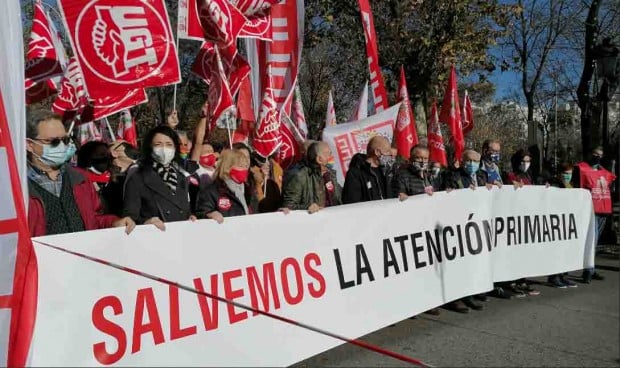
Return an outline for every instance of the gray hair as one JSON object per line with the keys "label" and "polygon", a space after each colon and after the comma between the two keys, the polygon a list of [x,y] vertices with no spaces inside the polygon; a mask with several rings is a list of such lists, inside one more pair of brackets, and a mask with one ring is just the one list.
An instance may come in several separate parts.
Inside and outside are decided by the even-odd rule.
{"label": "gray hair", "polygon": [[54,112],[46,110],[35,110],[27,114],[26,134],[26,138],[33,139],[38,136],[38,128],[41,123],[47,121],[53,120],[57,120],[62,122],[62,117]]}

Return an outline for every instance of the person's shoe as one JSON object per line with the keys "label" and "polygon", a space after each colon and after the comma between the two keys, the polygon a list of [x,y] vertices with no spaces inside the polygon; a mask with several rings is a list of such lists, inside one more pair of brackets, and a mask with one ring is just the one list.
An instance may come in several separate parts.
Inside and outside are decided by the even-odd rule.
{"label": "person's shoe", "polygon": [[518,290],[519,290],[527,295],[532,296],[536,296],[540,295],[540,291],[533,289],[528,283],[524,282],[524,283],[519,284],[516,286]]}
{"label": "person's shoe", "polygon": [[440,311],[439,308],[434,308],[423,313],[436,316],[440,315]]}
{"label": "person's shoe", "polygon": [[582,282],[586,284],[588,284],[591,282],[592,278],[592,273],[591,273],[588,271],[584,271],[582,274]]}
{"label": "person's shoe", "polygon": [[502,287],[496,287],[488,294],[491,296],[502,299],[510,299],[515,295],[512,292]]}
{"label": "person's shoe", "polygon": [[562,281],[559,277],[555,277],[548,283],[552,284],[550,285],[556,288],[563,289],[567,288],[567,284],[563,282]]}
{"label": "person's shoe", "polygon": [[562,276],[560,278],[561,282],[565,284],[568,288],[577,288],[578,286],[576,283],[569,279]]}
{"label": "person's shoe", "polygon": [[527,296],[527,294],[516,285],[514,286],[512,286],[510,290],[516,298],[523,298]]}
{"label": "person's shoe", "polygon": [[488,298],[486,294],[482,293],[483,294],[478,294],[473,296],[473,298],[479,301],[484,302],[488,301]]}
{"label": "person's shoe", "polygon": [[598,280],[600,281],[604,280],[604,276],[603,276],[596,272],[594,272],[591,277],[593,281],[594,280]]}
{"label": "person's shoe", "polygon": [[469,309],[461,300],[457,300],[447,304],[447,309],[459,313],[469,313]]}
{"label": "person's shoe", "polygon": [[464,298],[462,300],[465,305],[470,308],[478,311],[482,310],[484,308],[483,305],[479,304],[477,304],[474,300],[472,296]]}

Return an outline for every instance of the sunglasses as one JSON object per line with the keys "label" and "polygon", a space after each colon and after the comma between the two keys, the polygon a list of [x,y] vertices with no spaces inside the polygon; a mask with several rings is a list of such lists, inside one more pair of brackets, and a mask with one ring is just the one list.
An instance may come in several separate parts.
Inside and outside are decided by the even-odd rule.
{"label": "sunglasses", "polygon": [[41,142],[44,144],[49,145],[53,147],[57,147],[61,142],[67,145],[71,142],[71,138],[69,136],[65,136],[65,137],[58,138],[44,139],[37,138],[31,139],[35,141]]}

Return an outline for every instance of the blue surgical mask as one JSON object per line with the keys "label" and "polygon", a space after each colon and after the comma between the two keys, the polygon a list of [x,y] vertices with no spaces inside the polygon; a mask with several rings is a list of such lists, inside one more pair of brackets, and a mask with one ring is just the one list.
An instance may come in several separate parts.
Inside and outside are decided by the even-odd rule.
{"label": "blue surgical mask", "polygon": [[71,160],[71,159],[75,154],[77,151],[77,149],[73,142],[70,142],[68,146],[67,145],[66,157],[66,161],[64,162]]}
{"label": "blue surgical mask", "polygon": [[563,173],[562,175],[563,181],[567,183],[571,182],[572,178],[572,173]]}
{"label": "blue surgical mask", "polygon": [[496,163],[496,164],[500,162],[501,157],[500,153],[491,153],[489,156],[490,160],[494,163]]}
{"label": "blue surgical mask", "polygon": [[56,147],[52,147],[52,145],[47,144],[43,144],[33,141],[34,143],[38,144],[43,147],[43,151],[42,155],[38,155],[33,152],[36,157],[45,164],[52,167],[57,167],[61,166],[65,163],[72,157],[75,152],[75,147],[71,142],[68,146],[64,144],[64,142],[59,143]]}
{"label": "blue surgical mask", "polygon": [[478,171],[480,166],[479,162],[467,162],[464,167],[465,171],[470,175],[472,175]]}

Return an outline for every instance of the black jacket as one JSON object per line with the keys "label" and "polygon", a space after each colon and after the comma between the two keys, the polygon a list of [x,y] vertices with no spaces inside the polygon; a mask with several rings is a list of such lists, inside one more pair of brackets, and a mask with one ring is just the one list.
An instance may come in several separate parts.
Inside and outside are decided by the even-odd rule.
{"label": "black jacket", "polygon": [[177,188],[175,192],[172,191],[150,165],[145,165],[129,171],[126,181],[124,192],[124,205],[123,214],[130,217],[138,224],[142,224],[149,219],[153,217],[159,217],[162,221],[167,222],[188,220],[191,214],[188,190],[188,183],[183,174],[177,171]]}
{"label": "black jacket", "polygon": [[[456,170],[451,170],[445,177],[445,189],[458,189],[469,188],[473,182],[471,176],[462,168]],[[476,174],[477,185],[478,187],[486,185],[486,173],[480,169]]]}
{"label": "black jacket", "polygon": [[367,161],[367,155],[359,153],[354,155],[351,161],[346,175],[345,182],[342,193],[342,202],[345,204],[361,202],[391,198],[391,189],[390,187],[391,171],[384,172],[384,183],[382,184],[376,173],[371,169],[371,165]]}
{"label": "black jacket", "polygon": [[425,175],[420,178],[419,171],[410,164],[406,164],[401,167],[392,183],[393,190],[395,194],[403,193],[409,196],[421,194],[425,193],[425,188],[432,185]]}
{"label": "black jacket", "polygon": [[[220,212],[223,217],[229,217],[246,215],[245,211],[241,202],[232,191],[228,187],[224,181],[217,179],[199,191],[196,202],[196,216],[199,218],[207,218],[207,214],[216,211]],[[257,200],[252,194],[249,186],[246,186],[244,194],[249,214],[255,213],[257,206]]]}

